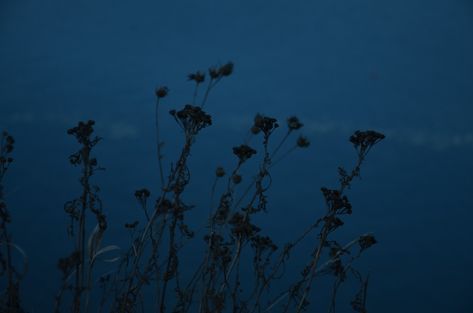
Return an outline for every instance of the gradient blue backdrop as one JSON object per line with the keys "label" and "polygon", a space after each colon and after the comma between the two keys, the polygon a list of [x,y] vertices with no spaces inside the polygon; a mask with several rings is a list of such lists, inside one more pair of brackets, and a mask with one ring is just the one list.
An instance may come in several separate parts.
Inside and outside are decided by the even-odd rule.
{"label": "gradient blue backdrop", "polygon": [[[28,252],[31,267],[24,284],[24,305],[30,312],[50,312],[59,277],[55,267],[57,258],[70,252],[62,204],[79,193],[78,171],[68,164],[67,157],[77,146],[64,131],[82,119],[96,119],[98,133],[105,139],[97,150],[99,161],[107,170],[97,176],[106,212],[112,222],[106,239],[108,243],[124,240],[122,225],[140,215],[132,191],[143,186],[156,189],[157,177],[154,139],[154,87],[165,83],[171,90],[163,109],[178,108],[191,99],[192,85],[185,80],[187,73],[232,60],[236,71],[213,92],[207,107],[215,122],[198,140],[191,164],[194,177],[203,177],[191,184],[188,199],[206,214],[212,174],[216,165],[232,166],[231,147],[242,142],[257,111],[283,119],[292,114],[299,115],[312,142],[310,150],[297,152],[274,170],[270,217],[264,225],[283,242],[310,220],[319,216],[323,209],[319,187],[336,185],[336,167],[341,164],[349,167],[356,154],[346,139],[355,129],[375,129],[386,134],[388,138],[373,151],[351,193],[355,214],[347,220],[342,239],[346,241],[367,230],[375,233],[380,243],[367,253],[359,266],[371,275],[368,304],[369,312],[473,312],[473,255],[472,251],[473,185],[473,2],[469,0],[407,0],[221,1],[1,0],[0,5],[0,129],[8,129],[16,138],[15,162],[7,178],[7,197],[13,216],[12,230],[16,242]],[[172,160],[179,144],[178,129],[167,116],[162,125],[166,161]]]}

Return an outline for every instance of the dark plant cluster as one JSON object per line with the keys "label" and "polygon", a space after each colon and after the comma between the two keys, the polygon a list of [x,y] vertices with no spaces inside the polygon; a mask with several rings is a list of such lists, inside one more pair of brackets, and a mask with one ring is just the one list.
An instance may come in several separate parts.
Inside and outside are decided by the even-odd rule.
{"label": "dark plant cluster", "polygon": [[[0,140],[0,282],[4,289],[0,297],[0,312],[25,313],[21,305],[20,286],[23,278],[26,273],[28,264],[26,255],[22,249],[14,243],[12,235],[7,228],[11,222],[11,217],[5,197],[3,180],[13,161],[12,153],[14,149],[15,140],[8,132],[4,131],[1,135]],[[15,265],[14,256],[15,252],[22,255],[24,264],[23,268],[19,270]]]}
{"label": "dark plant cluster", "polygon": [[[366,313],[368,278],[355,269],[354,263],[364,251],[377,242],[373,234],[364,234],[343,245],[332,239],[332,234],[344,225],[344,221],[354,210],[346,194],[354,179],[360,175],[361,166],[369,150],[385,136],[374,131],[357,131],[349,138],[357,152],[357,160],[351,172],[339,167],[339,186],[321,189],[326,207],[323,216],[316,218],[297,236],[285,244],[278,244],[257,222],[263,214],[270,213],[268,191],[272,184],[272,169],[295,150],[310,147],[310,140],[302,135],[295,136],[305,125],[294,115],[281,124],[276,118],[256,113],[246,141],[233,147],[234,166],[228,169],[217,166],[211,192],[211,199],[204,234],[188,225],[188,213],[203,204],[189,204],[185,196],[191,179],[189,161],[197,137],[201,135],[201,130],[212,125],[212,118],[204,109],[211,91],[220,81],[233,73],[234,65],[230,62],[220,66],[189,74],[187,79],[195,85],[192,100],[181,109],[174,109],[169,112],[183,132],[183,143],[180,152],[168,166],[164,166],[160,128],[160,103],[171,93],[166,86],[156,88],[156,150],[159,169],[160,187],[153,191],[143,188],[136,190],[134,195],[143,214],[124,224],[124,231],[129,232],[129,248],[121,249],[115,245],[101,245],[108,224],[98,195],[99,187],[92,184],[93,175],[101,169],[92,151],[102,138],[94,135],[94,121],[80,122],[68,131],[79,143],[80,149],[69,157],[71,165],[81,167],[80,195],[63,206],[70,220],[67,232],[72,240],[72,251],[57,262],[62,275],[61,284],[55,299],[55,312],[139,312],[180,313],[189,312],[206,313],[223,312],[246,313],[315,311],[309,308],[316,279],[323,275],[333,275],[334,283],[330,295],[329,312],[335,312],[339,287],[352,276],[360,286],[350,303],[355,312]],[[0,274],[7,277],[8,284],[2,300],[3,312],[23,312],[19,305],[19,283],[22,277],[9,260],[10,247],[14,247],[5,225],[10,221],[0,188],[1,237]],[[313,243],[312,250],[306,253],[307,262],[298,275],[288,278],[293,282],[275,294],[274,289],[280,279],[292,274],[285,271],[290,255],[306,239]],[[0,180],[11,162],[9,154],[13,149],[13,138],[4,133],[0,153]],[[190,246],[202,248],[198,261],[186,259],[185,249]],[[111,269],[104,272],[96,266],[101,259],[111,264]],[[247,174],[253,168],[253,175]]]}
{"label": "dark plant cluster", "polygon": [[171,110],[170,113],[175,119],[178,124],[185,132],[187,136],[193,136],[197,135],[200,130],[211,125],[212,123],[211,116],[203,111],[200,107],[187,104],[183,109],[178,111],[174,110]]}
{"label": "dark plant cluster", "polygon": [[14,146],[15,141],[13,137],[9,134],[3,131],[0,143],[0,219],[5,223],[10,223],[10,215],[7,209],[7,205],[4,198],[3,191],[3,179],[10,166],[13,162],[13,158],[11,156]]}
{"label": "dark plant cluster", "polygon": [[[62,275],[61,287],[55,298],[55,312],[67,311],[76,313],[89,311],[90,295],[93,283],[93,270],[98,257],[112,248],[110,247],[101,248],[102,241],[107,225],[107,221],[102,209],[102,202],[98,195],[99,187],[91,184],[91,179],[95,172],[103,169],[98,164],[97,160],[92,154],[93,149],[102,138],[94,136],[94,121],[90,120],[86,122],[79,122],[78,125],[68,130],[68,134],[73,136],[81,146],[79,150],[69,156],[70,163],[74,166],[81,166],[81,176],[79,180],[81,187],[81,194],[76,198],[65,203],[64,210],[70,218],[70,223],[67,229],[67,233],[74,241],[73,249],[71,253],[58,261],[58,267]],[[89,235],[90,214],[94,215],[96,225]],[[63,301],[69,292],[70,296],[69,301]]]}

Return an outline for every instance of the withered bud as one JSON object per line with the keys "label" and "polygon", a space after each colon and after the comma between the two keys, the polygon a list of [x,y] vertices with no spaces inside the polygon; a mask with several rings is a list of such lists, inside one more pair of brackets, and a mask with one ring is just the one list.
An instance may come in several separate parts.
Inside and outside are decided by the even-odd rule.
{"label": "withered bud", "polygon": [[192,80],[199,84],[203,82],[204,82],[205,78],[205,74],[204,74],[199,71],[195,72],[197,73],[192,73],[188,75],[188,80]]}
{"label": "withered bud", "polygon": [[218,69],[214,68],[209,68],[208,73],[209,71],[209,76],[213,79],[214,79],[218,78],[220,74],[219,73]]}
{"label": "withered bud", "polygon": [[216,176],[220,178],[221,177],[225,176],[225,171],[223,167],[217,167],[216,172]]}
{"label": "withered bud", "polygon": [[169,91],[170,90],[166,87],[164,86],[160,86],[162,87],[156,88],[155,93],[158,98],[162,98],[166,97]]}
{"label": "withered bud", "polygon": [[287,119],[287,124],[289,129],[292,130],[296,130],[300,129],[303,125],[296,116],[292,116]]}
{"label": "withered bud", "polygon": [[242,179],[242,176],[237,174],[234,174],[232,177],[232,181],[236,184],[237,184],[241,183]]}
{"label": "withered bud", "polygon": [[220,75],[225,76],[230,76],[233,72],[234,64],[231,62],[229,62],[224,65],[220,67],[219,72]]}
{"label": "withered bud", "polygon": [[301,148],[306,148],[310,146],[310,142],[308,138],[303,136],[299,136],[299,138],[297,140],[297,146]]}

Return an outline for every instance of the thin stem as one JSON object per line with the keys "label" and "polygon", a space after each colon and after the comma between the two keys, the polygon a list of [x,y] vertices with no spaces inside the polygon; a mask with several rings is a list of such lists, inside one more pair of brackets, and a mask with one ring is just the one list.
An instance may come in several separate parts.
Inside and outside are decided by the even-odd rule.
{"label": "thin stem", "polygon": [[161,293],[160,300],[161,298],[160,307],[160,312],[163,313],[165,312],[165,299],[167,290],[168,282],[171,279],[168,276],[170,272],[171,266],[171,261],[172,259],[177,257],[175,254],[177,253],[174,246],[175,242],[175,228],[177,223],[177,219],[178,218],[174,217],[173,222],[170,228],[170,239],[168,255],[167,263],[166,267],[166,271],[164,274],[164,284]]}
{"label": "thin stem", "polygon": [[196,82],[193,95],[192,105],[195,105],[198,92],[199,83]]}
{"label": "thin stem", "polygon": [[327,238],[329,233],[329,229],[328,224],[325,224],[322,233],[316,253],[311,263],[309,274],[309,279],[307,280],[306,278],[306,286],[305,286],[303,295],[300,300],[297,308],[296,313],[302,312],[301,311],[303,306],[306,298],[310,289],[312,282],[315,277],[316,269],[321,256],[322,249]]}
{"label": "thin stem", "polygon": [[292,132],[292,129],[289,129],[286,133],[285,135],[276,148],[271,155],[271,159],[274,158],[274,157],[283,145]]}
{"label": "thin stem", "polygon": [[212,185],[211,191],[210,202],[209,213],[208,211],[209,216],[209,220],[211,219],[212,213],[212,209],[214,205],[214,200],[215,192],[219,177],[216,176]]}
{"label": "thin stem", "polygon": [[202,110],[205,106],[208,99],[209,94],[212,88],[214,88],[221,79],[220,75],[219,77],[215,79],[213,78],[210,79],[205,93],[201,104],[201,105]]}
{"label": "thin stem", "polygon": [[285,152],[284,153],[284,154],[273,162],[272,161],[271,167],[274,166],[284,159],[291,153],[297,149],[298,147],[299,146],[295,145],[294,146],[290,148],[290,149]]}
{"label": "thin stem", "polygon": [[161,144],[160,140],[159,121],[159,111],[160,97],[157,97],[157,99],[155,109],[155,119],[156,133],[157,153],[160,177],[161,187],[164,187],[165,182],[164,181],[164,177],[162,161]]}
{"label": "thin stem", "polygon": [[241,235],[237,242],[237,246],[235,254],[230,264],[228,271],[225,273],[224,274],[224,280],[221,285],[219,292],[223,292],[225,288],[228,284],[228,280],[235,265],[237,261],[240,257],[242,246],[242,240]]}

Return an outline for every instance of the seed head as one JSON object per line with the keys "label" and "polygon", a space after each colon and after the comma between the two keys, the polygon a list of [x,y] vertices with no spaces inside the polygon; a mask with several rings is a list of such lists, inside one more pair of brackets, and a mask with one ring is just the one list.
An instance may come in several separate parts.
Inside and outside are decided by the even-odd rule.
{"label": "seed head", "polygon": [[158,98],[162,98],[166,97],[169,91],[170,90],[166,87],[164,86],[160,86],[162,87],[156,88],[155,93],[155,94],[157,97]]}
{"label": "seed head", "polygon": [[303,136],[299,136],[299,138],[297,140],[297,146],[301,148],[306,148],[310,146],[310,142],[308,138]]}
{"label": "seed head", "polygon": [[242,179],[242,176],[237,174],[234,174],[232,177],[232,181],[236,184],[237,184],[241,183]]}
{"label": "seed head", "polygon": [[199,71],[195,72],[197,73],[192,73],[188,75],[188,80],[192,80],[199,84],[205,81],[205,74]]}
{"label": "seed head", "polygon": [[300,129],[303,125],[296,116],[292,116],[287,119],[287,123],[288,127],[291,131]]}
{"label": "seed head", "polygon": [[217,167],[216,172],[216,176],[219,177],[219,178],[224,176],[225,175],[225,171],[223,167]]}
{"label": "seed head", "polygon": [[230,76],[233,72],[234,64],[231,62],[229,62],[219,68],[219,74],[222,76]]}
{"label": "seed head", "polygon": [[243,162],[250,158],[252,155],[256,154],[256,150],[255,150],[247,145],[244,144],[233,148],[233,152],[240,160],[240,162]]}

